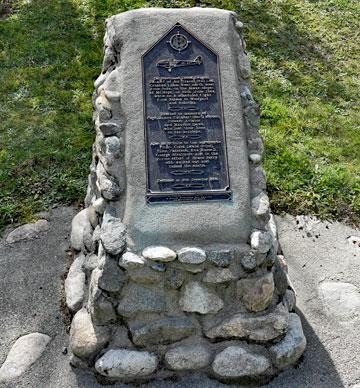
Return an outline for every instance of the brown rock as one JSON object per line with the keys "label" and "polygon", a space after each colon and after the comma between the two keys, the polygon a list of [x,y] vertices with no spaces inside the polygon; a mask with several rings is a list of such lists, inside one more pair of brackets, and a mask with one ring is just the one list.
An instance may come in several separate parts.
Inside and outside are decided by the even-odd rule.
{"label": "brown rock", "polygon": [[241,300],[248,310],[252,311],[257,312],[264,310],[270,305],[272,300],[274,289],[274,285],[273,274],[270,272],[259,277],[240,279],[237,283],[237,293]]}

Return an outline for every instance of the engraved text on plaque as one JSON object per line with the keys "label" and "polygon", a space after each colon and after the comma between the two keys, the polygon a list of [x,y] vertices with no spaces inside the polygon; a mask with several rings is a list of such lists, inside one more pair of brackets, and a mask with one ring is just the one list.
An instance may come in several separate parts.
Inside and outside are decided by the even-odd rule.
{"label": "engraved text on plaque", "polygon": [[180,24],[176,24],[166,35],[143,55],[143,78],[147,187],[146,195],[148,202],[178,201],[182,202],[208,200],[231,199],[227,160],[219,74],[218,56]]}

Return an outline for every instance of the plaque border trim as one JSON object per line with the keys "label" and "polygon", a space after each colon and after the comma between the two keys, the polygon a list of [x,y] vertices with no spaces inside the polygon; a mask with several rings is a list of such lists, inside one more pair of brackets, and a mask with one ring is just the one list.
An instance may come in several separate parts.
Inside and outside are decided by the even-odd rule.
{"label": "plaque border trim", "polygon": [[[143,105],[144,136],[146,183],[146,192],[145,196],[147,204],[156,205],[154,204],[165,203],[169,204],[173,202],[190,203],[194,203],[211,200],[212,201],[232,200],[232,195],[229,168],[225,127],[225,121],[223,105],[221,76],[220,71],[220,58],[218,52],[209,45],[205,43],[194,33],[185,27],[180,22],[176,22],[173,26],[163,33],[159,39],[148,48],[146,50],[141,56],[142,85]],[[226,166],[226,173],[228,186],[220,190],[212,190],[200,191],[154,192],[149,189],[148,164],[148,152],[147,148],[148,140],[147,131],[146,108],[145,78],[144,69],[144,58],[148,52],[154,48],[163,38],[173,30],[177,26],[179,26],[196,39],[209,50],[213,52],[217,58],[217,68],[219,87],[220,108],[222,120],[222,130],[224,142],[224,150]],[[194,199],[197,197],[208,197],[203,199]]]}

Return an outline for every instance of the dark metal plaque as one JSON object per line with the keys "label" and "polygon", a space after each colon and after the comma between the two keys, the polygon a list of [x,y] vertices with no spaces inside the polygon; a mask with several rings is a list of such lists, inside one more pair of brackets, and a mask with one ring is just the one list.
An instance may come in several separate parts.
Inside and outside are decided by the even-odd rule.
{"label": "dark metal plaque", "polygon": [[143,76],[147,190],[146,196],[149,203],[169,201],[183,202],[209,200],[231,200],[223,118],[218,59],[218,55],[178,23],[142,56]]}

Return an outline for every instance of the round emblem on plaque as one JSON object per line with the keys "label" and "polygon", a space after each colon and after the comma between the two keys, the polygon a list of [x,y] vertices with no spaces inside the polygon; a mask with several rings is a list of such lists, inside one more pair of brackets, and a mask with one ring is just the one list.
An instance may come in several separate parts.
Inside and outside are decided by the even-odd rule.
{"label": "round emblem on plaque", "polygon": [[181,34],[180,33],[180,32],[175,33],[177,34],[172,35],[169,41],[171,47],[175,50],[180,52],[181,51],[185,50],[188,46],[190,42],[185,35]]}

